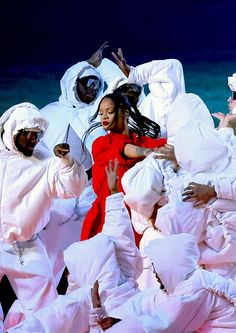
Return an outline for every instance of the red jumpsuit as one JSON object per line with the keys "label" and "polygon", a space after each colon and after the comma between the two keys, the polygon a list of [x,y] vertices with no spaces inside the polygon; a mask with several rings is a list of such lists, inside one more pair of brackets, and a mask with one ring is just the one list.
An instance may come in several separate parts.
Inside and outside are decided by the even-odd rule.
{"label": "red jumpsuit", "polygon": [[166,139],[162,138],[158,139],[154,139],[146,136],[141,136],[139,137],[134,133],[127,135],[111,132],[109,134],[99,137],[93,142],[92,149],[92,154],[94,162],[92,169],[92,182],[94,190],[97,196],[83,223],[81,234],[81,240],[85,240],[90,238],[100,232],[101,232],[104,222],[105,212],[105,204],[106,198],[110,193],[107,182],[107,178],[105,170],[105,167],[110,165],[108,161],[118,159],[119,163],[118,170],[118,189],[120,192],[124,192],[121,184],[121,179],[125,172],[143,158],[127,158],[123,152],[126,144],[132,144],[141,147],[151,148],[160,147],[166,144]]}

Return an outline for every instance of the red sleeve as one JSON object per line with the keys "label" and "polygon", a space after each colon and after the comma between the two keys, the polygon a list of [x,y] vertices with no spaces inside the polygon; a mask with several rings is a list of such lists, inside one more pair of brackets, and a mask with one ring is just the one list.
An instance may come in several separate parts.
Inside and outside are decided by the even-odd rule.
{"label": "red sleeve", "polygon": [[110,160],[114,161],[117,158],[119,162],[118,174],[120,178],[127,169],[129,165],[129,161],[125,157],[123,153],[124,148],[126,144],[133,142],[127,136],[119,135],[108,134],[108,135],[97,138],[93,143],[92,148],[92,154],[94,162],[92,169],[92,181],[94,190],[97,195],[102,192],[104,192],[105,188],[108,190],[107,179],[105,171],[105,167],[109,165]]}
{"label": "red sleeve", "polygon": [[160,147],[166,144],[167,143],[167,139],[165,138],[153,139],[153,138],[142,136],[144,137],[140,137],[140,144],[138,144],[138,142],[137,141],[137,145],[139,145],[142,147],[151,148],[155,148]]}
{"label": "red sleeve", "polygon": [[132,143],[131,139],[124,135],[118,135],[108,134],[108,135],[97,138],[93,143],[92,148],[92,154],[94,162],[94,164],[98,163],[103,165],[108,164],[110,160],[114,160],[116,158],[118,159],[120,164],[125,163],[126,165],[126,160],[123,154],[124,148],[127,143]]}

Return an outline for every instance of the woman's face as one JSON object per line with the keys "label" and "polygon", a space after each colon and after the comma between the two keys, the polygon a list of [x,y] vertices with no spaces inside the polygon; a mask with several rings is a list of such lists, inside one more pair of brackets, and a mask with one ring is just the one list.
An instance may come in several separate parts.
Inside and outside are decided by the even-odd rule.
{"label": "woman's face", "polygon": [[116,111],[115,105],[112,99],[108,98],[105,97],[100,104],[99,113],[102,126],[105,130],[107,130],[118,133],[123,133],[125,130],[127,126],[127,121],[128,111],[125,111],[120,108]]}

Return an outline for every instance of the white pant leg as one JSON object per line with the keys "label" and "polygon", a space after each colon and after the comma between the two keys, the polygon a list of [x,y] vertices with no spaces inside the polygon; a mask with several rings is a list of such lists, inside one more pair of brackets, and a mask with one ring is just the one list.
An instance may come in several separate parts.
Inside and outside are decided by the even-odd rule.
{"label": "white pant leg", "polygon": [[25,315],[28,315],[49,304],[57,297],[57,293],[50,264],[45,247],[39,238],[36,239],[18,243],[13,245],[11,244],[0,244],[1,250],[3,254],[3,263],[4,271],[8,278],[10,283],[13,288]]}
{"label": "white pant leg", "polygon": [[78,199],[55,199],[51,211],[50,220],[45,230],[41,230],[40,236],[46,247],[53,271],[56,285],[59,283],[65,267],[63,256],[64,250],[71,244],[80,240],[81,229],[84,219],[92,204],[95,198],[95,194],[91,185],[89,185],[84,191]]}
{"label": "white pant leg", "polygon": [[26,318],[25,317],[25,316],[22,308],[18,299],[16,299],[11,306],[4,320],[4,329],[7,330],[7,329],[16,325]]}

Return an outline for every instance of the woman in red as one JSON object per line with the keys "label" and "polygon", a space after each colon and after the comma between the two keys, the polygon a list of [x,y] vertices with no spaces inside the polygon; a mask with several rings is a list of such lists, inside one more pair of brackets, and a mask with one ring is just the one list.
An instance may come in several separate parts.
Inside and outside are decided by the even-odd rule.
{"label": "woman in red", "polygon": [[166,142],[166,139],[157,139],[160,129],[158,125],[140,114],[138,110],[130,105],[129,99],[123,95],[115,93],[111,93],[103,97],[93,118],[94,119],[100,114],[100,124],[96,123],[89,128],[88,133],[100,125],[109,133],[107,135],[99,137],[93,142],[92,149],[92,154],[94,162],[92,169],[92,184],[97,197],[87,215],[82,226],[81,240],[88,239],[101,231],[104,222],[105,210],[105,203],[106,197],[110,194],[107,182],[106,169],[112,161],[118,160],[118,191],[123,191],[121,183],[121,179],[124,173],[137,162],[144,158],[156,148],[163,146]]}

